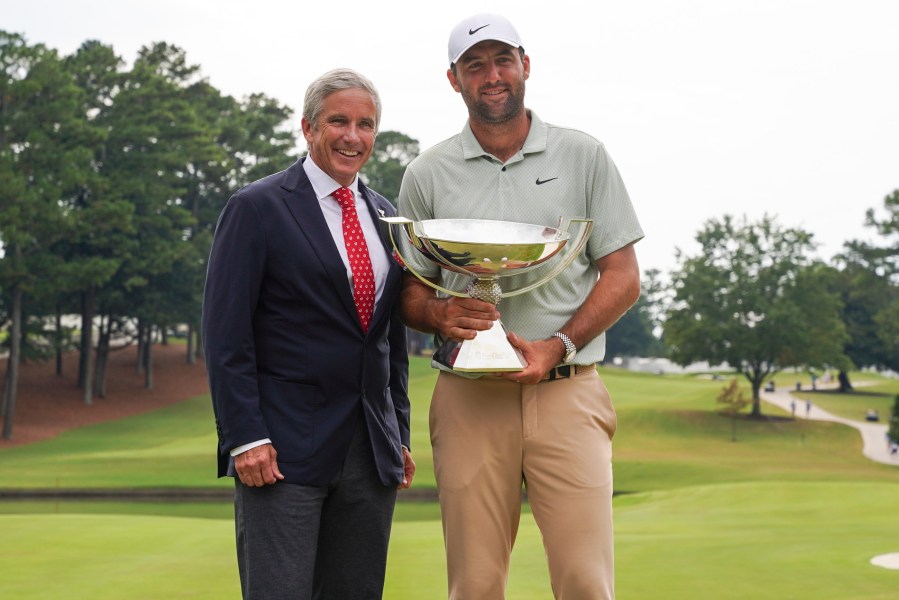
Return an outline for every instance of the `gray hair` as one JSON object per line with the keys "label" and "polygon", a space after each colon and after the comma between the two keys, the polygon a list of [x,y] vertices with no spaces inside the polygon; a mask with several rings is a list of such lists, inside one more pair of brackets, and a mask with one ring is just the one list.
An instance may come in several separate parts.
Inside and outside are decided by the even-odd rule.
{"label": "gray hair", "polygon": [[341,68],[332,70],[320,76],[310,84],[306,91],[303,109],[303,118],[311,124],[314,128],[318,128],[318,118],[321,112],[324,100],[331,93],[347,89],[363,89],[371,95],[376,111],[376,121],[375,126],[376,132],[380,122],[381,114],[381,102],[377,90],[371,81],[359,73],[350,69]]}

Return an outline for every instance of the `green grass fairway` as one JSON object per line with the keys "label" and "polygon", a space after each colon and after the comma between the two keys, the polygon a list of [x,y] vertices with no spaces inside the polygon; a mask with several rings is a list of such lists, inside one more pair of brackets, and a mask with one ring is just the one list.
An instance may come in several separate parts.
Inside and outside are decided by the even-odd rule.
{"label": "green grass fairway", "polygon": [[899,571],[891,571],[869,565],[869,559],[879,554],[899,551],[899,522],[895,515],[899,494],[896,484],[796,483],[747,483],[647,493],[621,499],[617,506],[616,521],[617,583],[621,598],[712,599],[880,599],[895,598],[899,585]]}
{"label": "green grass fairway", "polygon": [[230,484],[215,478],[215,459],[216,437],[210,399],[206,395],[131,418],[89,426],[66,432],[51,440],[0,450],[0,488],[56,488],[209,487]]}
{"label": "green grass fairway", "polygon": [[[780,409],[763,403],[764,420],[736,419],[736,442],[732,441],[732,421],[718,414],[715,399],[726,382],[674,376],[653,376],[603,369],[601,373],[612,394],[619,417],[619,428],[614,439],[615,490],[628,492],[678,488],[686,486],[749,481],[899,481],[899,469],[871,462],[863,457],[861,438],[854,429],[837,424],[791,419]],[[890,384],[899,392],[899,380]]]}
{"label": "green grass fairway", "polygon": [[[231,487],[231,481],[216,479],[215,462],[216,436],[210,397],[205,395],[132,418],[89,426],[66,432],[49,441],[0,450],[0,488],[200,488]],[[426,359],[412,359],[410,371],[410,395],[413,400],[412,446],[417,466],[416,486],[435,487],[429,440],[427,410],[435,376]]]}
{"label": "green grass fairway", "polygon": [[0,560],[4,566],[4,574],[0,581],[0,597],[21,600],[35,599],[100,600],[231,598],[239,597],[236,562],[227,551],[233,544],[233,525],[231,521],[174,517],[64,514],[60,515],[0,515],[3,537],[0,543]]}
{"label": "green grass fairway", "polygon": [[[745,483],[696,487],[620,496],[615,501],[617,596],[632,600],[678,600],[786,598],[825,600],[892,600],[899,586],[899,572],[871,566],[868,561],[877,554],[899,551],[899,520],[894,517],[899,495],[895,484],[803,483]],[[0,582],[0,597],[21,600],[91,599],[98,600],[181,598],[218,600],[238,596],[232,523],[220,510],[215,518],[113,514],[13,514],[0,516],[0,558],[6,568]],[[434,505],[400,504],[392,536],[385,596],[386,600],[418,600],[445,597],[446,582],[439,519]],[[524,513],[510,576],[508,600],[543,600],[551,596],[539,533],[530,515]],[[183,508],[191,515],[197,507]]]}
{"label": "green grass fairway", "polygon": [[[835,424],[793,420],[785,412],[763,404],[764,420],[730,419],[718,415],[715,399],[726,382],[694,377],[646,375],[601,368],[620,420],[614,444],[617,591],[622,600],[893,599],[899,589],[899,573],[869,565],[872,556],[899,551],[899,468],[874,463],[861,456],[861,439],[853,429]],[[0,502],[0,598],[130,600],[167,598],[218,599],[238,597],[231,504],[224,502],[173,503],[21,500]],[[0,450],[0,488],[229,488],[232,482],[214,478],[214,431],[209,397],[200,397],[140,416],[68,432],[50,441]],[[401,502],[397,508],[388,566],[387,600],[427,600],[445,597],[446,582],[439,510],[432,502]],[[544,600],[551,597],[540,534],[526,510],[513,556],[507,599]],[[435,488],[428,432],[428,407],[435,376],[427,359],[412,359],[409,390],[413,401],[413,450],[418,467],[414,487],[427,490]],[[899,390],[899,380],[880,380],[871,391],[894,396]],[[826,410],[855,410],[858,398],[832,398],[847,405]]]}
{"label": "green grass fairway", "polygon": [[[881,480],[896,474],[894,469],[866,461],[861,454],[861,441],[855,430],[837,425],[786,419],[787,414],[766,404],[763,412],[776,418],[766,421],[737,420],[737,443],[731,442],[731,422],[717,414],[714,398],[725,383],[691,377],[649,375],[604,368],[600,371],[612,394],[619,417],[619,429],[614,439],[616,491],[629,492],[711,483],[762,480]],[[215,437],[211,405],[206,395],[136,417],[87,427],[65,433],[50,441],[0,450],[0,488],[230,488],[230,481],[215,479],[214,462]],[[428,428],[428,408],[435,375],[426,358],[411,359],[409,392],[412,399],[412,447],[417,466],[415,488],[435,488]],[[899,380],[882,383],[883,392],[899,393]]]}

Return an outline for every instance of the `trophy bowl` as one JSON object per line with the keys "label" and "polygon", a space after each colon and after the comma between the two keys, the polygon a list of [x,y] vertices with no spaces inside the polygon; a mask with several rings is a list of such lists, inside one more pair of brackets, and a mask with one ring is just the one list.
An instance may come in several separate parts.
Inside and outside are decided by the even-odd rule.
{"label": "trophy bowl", "polygon": [[547,261],[564,247],[570,239],[570,233],[556,228],[522,223],[469,219],[437,219],[414,222],[407,232],[412,245],[429,259],[446,269],[484,279],[490,279],[506,275],[520,274]]}
{"label": "trophy bowl", "polygon": [[[410,272],[426,285],[447,295],[476,298],[497,305],[502,298],[525,293],[553,279],[577,257],[585,245],[593,226],[591,219],[560,219],[558,227],[504,221],[469,219],[440,219],[413,221],[403,217],[381,217],[389,226],[390,236],[394,249]],[[489,330],[479,331],[475,339],[460,341],[448,340],[435,351],[433,361],[450,370],[464,372],[491,372],[520,371],[527,365],[520,352],[508,342],[506,330],[500,321]],[[393,225],[402,226],[408,243],[420,253],[443,269],[472,276],[465,292],[447,289],[419,274],[401,252],[393,235]],[[558,256],[572,240],[567,227],[574,222],[582,224],[577,238],[562,260],[556,260],[551,269],[537,280],[510,292],[503,292],[498,282],[500,278],[526,273]]]}

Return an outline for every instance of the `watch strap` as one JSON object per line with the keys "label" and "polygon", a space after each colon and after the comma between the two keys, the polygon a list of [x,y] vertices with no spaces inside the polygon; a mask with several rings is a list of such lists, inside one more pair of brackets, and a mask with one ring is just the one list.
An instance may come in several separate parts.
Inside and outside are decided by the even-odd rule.
{"label": "watch strap", "polygon": [[572,359],[576,353],[577,349],[575,345],[571,339],[565,334],[559,331],[552,333],[552,337],[556,337],[560,339],[563,343],[565,348],[565,352],[563,360],[567,361]]}

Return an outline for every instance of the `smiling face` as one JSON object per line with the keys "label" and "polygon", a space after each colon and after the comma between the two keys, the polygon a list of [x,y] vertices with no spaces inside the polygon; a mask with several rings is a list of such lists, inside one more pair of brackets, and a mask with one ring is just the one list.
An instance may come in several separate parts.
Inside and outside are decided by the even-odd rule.
{"label": "smiling face", "polygon": [[369,92],[360,88],[350,88],[334,92],[325,97],[316,123],[312,123],[303,118],[302,123],[303,134],[307,142],[310,157],[321,169],[342,186],[350,185],[358,172],[367,161],[372,153],[377,129],[377,116],[375,104]]}
{"label": "smiling face", "polygon": [[448,71],[447,76],[454,89],[461,94],[468,108],[470,118],[482,120],[487,123],[503,123],[520,114],[524,107],[525,82],[529,75],[530,64],[528,55],[521,56],[518,49],[499,41],[489,40],[478,43],[463,54],[453,68]]}

